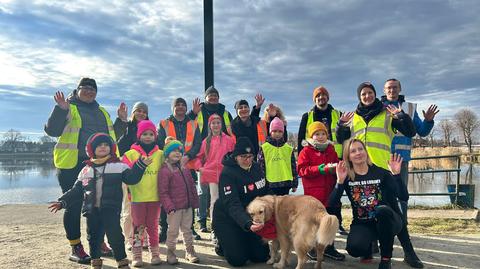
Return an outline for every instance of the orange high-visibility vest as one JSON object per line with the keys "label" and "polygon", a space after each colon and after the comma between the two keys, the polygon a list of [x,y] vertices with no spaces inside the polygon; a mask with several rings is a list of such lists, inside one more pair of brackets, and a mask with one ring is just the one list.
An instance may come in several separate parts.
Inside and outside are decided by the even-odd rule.
{"label": "orange high-visibility vest", "polygon": [[[193,120],[190,120],[187,124],[186,138],[184,144],[185,152],[189,151],[193,145],[194,135],[195,137],[195,131],[197,127],[197,123]],[[161,125],[164,129],[166,133],[166,136],[176,137],[174,138],[177,139],[174,123],[171,120],[167,119],[161,121]]]}
{"label": "orange high-visibility vest", "polygon": [[266,122],[264,120],[260,120],[257,124],[257,131],[258,143],[260,146],[267,141],[266,140],[268,133]]}

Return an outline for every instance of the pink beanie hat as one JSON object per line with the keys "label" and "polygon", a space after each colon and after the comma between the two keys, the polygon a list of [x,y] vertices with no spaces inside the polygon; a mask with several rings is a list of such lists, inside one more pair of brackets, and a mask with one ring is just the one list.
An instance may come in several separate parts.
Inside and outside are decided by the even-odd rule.
{"label": "pink beanie hat", "polygon": [[140,139],[142,133],[148,130],[150,130],[154,133],[155,139],[157,136],[157,130],[155,126],[152,121],[148,120],[141,120],[137,125],[137,139]]}
{"label": "pink beanie hat", "polygon": [[277,117],[275,117],[270,123],[270,134],[273,131],[280,131],[284,132],[284,124],[282,120],[281,120]]}

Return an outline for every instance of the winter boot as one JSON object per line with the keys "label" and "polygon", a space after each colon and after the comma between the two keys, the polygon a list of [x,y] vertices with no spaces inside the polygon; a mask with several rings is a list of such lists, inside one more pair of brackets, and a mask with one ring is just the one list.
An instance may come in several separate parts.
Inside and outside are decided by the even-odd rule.
{"label": "winter boot", "polygon": [[317,259],[317,253],[316,248],[315,248],[311,249],[311,250],[307,252],[307,257],[311,260],[316,261]]}
{"label": "winter boot", "polygon": [[108,243],[103,242],[101,246],[101,256],[104,257],[111,257],[113,256],[113,252],[111,248],[106,244]]}
{"label": "winter boot", "polygon": [[411,250],[407,251],[405,251],[404,256],[404,262],[408,264],[410,267],[417,268],[423,268],[424,266],[422,262],[418,257],[413,249],[413,247]]}
{"label": "winter boot", "polygon": [[125,258],[126,259],[123,259],[119,261],[117,261],[117,268],[122,269],[130,269],[129,262],[129,260]]}
{"label": "winter boot", "polygon": [[194,249],[193,245],[186,248],[186,253],[185,258],[188,262],[193,263],[198,263],[199,261],[199,259]]}
{"label": "winter boot", "polygon": [[393,268],[391,266],[391,260],[390,258],[386,258],[382,257],[378,267],[378,269],[389,269]]}
{"label": "winter boot", "polygon": [[207,227],[206,222],[208,220],[204,219],[200,219],[202,220],[199,220],[200,226],[200,231],[206,233],[210,232],[209,231]]}
{"label": "winter boot", "polygon": [[338,252],[335,248],[333,244],[332,245],[328,245],[325,249],[324,253],[324,257],[325,257],[338,261],[344,261],[345,259],[345,255],[341,253]]}
{"label": "winter boot", "polygon": [[140,246],[135,246],[133,247],[132,248],[133,257],[132,266],[135,267],[143,267],[142,252],[142,247]]}
{"label": "winter boot", "polygon": [[173,265],[178,264],[178,260],[175,254],[175,248],[169,248],[171,247],[167,248],[167,263],[171,265]]}
{"label": "winter boot", "polygon": [[102,259],[92,259],[91,262],[91,269],[102,269],[103,261]]}
{"label": "winter boot", "polygon": [[82,264],[89,264],[91,260],[91,258],[85,251],[82,244],[81,243],[75,244],[77,245],[72,246],[72,250],[69,260]]}
{"label": "winter boot", "polygon": [[160,253],[159,246],[155,247],[150,247],[151,257],[151,265],[157,265],[161,264]]}

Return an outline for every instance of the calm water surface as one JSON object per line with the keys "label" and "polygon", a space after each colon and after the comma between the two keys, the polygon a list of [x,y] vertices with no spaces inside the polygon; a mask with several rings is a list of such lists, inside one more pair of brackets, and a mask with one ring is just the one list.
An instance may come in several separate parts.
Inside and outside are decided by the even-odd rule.
{"label": "calm water surface", "polygon": [[[36,204],[47,203],[55,200],[62,194],[56,176],[56,171],[50,158],[43,160],[0,160],[0,205],[5,204]],[[424,174],[410,175],[408,188],[410,193],[441,192],[447,192],[446,184],[455,184],[456,178],[456,173],[447,174],[443,173],[440,174]],[[475,207],[480,208],[480,164],[469,165],[464,163],[461,168],[461,183],[475,184],[476,188]],[[449,197],[445,196],[429,196],[425,197],[411,196],[410,200],[410,204],[435,206],[449,204],[450,202]],[[412,163],[412,168],[428,168],[443,167],[445,168],[454,167],[454,163],[420,163]],[[302,194],[303,190],[301,185],[296,194]],[[347,202],[345,196],[343,201]]]}

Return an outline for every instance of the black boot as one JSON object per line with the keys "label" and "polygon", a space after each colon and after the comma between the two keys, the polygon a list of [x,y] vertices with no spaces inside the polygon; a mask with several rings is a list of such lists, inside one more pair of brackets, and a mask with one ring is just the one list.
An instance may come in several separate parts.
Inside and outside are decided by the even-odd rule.
{"label": "black boot", "polygon": [[317,253],[316,248],[311,249],[308,253],[307,251],[307,254],[308,258],[315,261],[317,260]]}
{"label": "black boot", "polygon": [[206,233],[210,232],[209,231],[206,224],[206,219],[201,219],[200,221],[199,219],[200,227],[200,232]]}
{"label": "black boot", "polygon": [[191,228],[194,241],[195,240],[202,240],[201,236],[194,230],[193,225]]}
{"label": "black boot", "polygon": [[324,253],[324,257],[325,257],[338,261],[344,261],[345,259],[345,255],[341,253],[340,253],[335,249],[334,245],[330,245],[326,247]]}
{"label": "black boot", "polygon": [[410,250],[405,252],[404,255],[404,262],[408,264],[410,267],[417,268],[423,268],[424,266],[422,262],[418,257],[413,249],[413,248]]}
{"label": "black boot", "polygon": [[393,268],[391,266],[391,261],[390,259],[386,259],[382,258],[379,264],[378,269],[389,269]]}
{"label": "black boot", "polygon": [[75,244],[77,245],[72,246],[72,252],[69,258],[69,260],[82,264],[89,264],[91,260],[91,258],[85,251],[82,244],[81,243]]}

